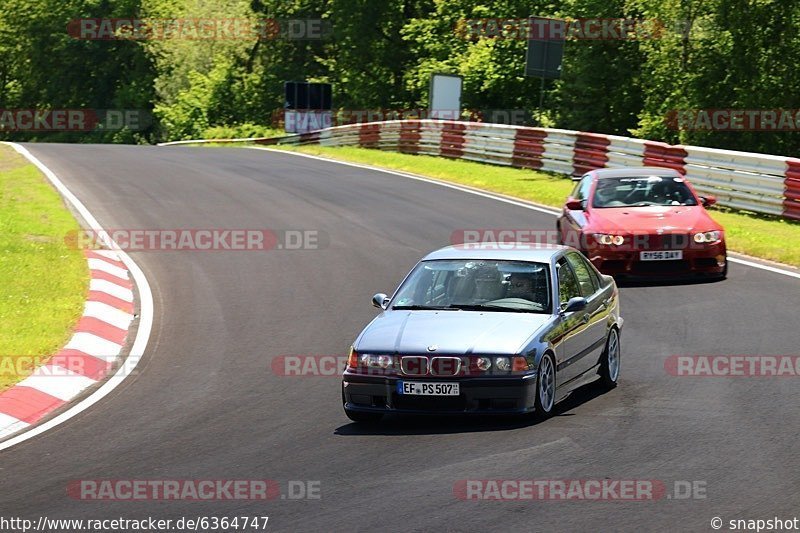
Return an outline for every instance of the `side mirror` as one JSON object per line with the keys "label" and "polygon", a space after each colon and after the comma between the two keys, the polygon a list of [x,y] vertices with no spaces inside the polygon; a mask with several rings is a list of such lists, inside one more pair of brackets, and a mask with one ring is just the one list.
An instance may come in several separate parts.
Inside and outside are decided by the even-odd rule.
{"label": "side mirror", "polygon": [[565,314],[568,313],[580,311],[584,309],[588,306],[588,302],[586,298],[580,297],[575,297],[566,302],[561,304],[561,313]]}
{"label": "side mirror", "polygon": [[565,205],[568,210],[583,210],[584,208],[582,201],[574,199],[575,198],[569,197]]}
{"label": "side mirror", "polygon": [[389,301],[389,299],[386,294],[382,293],[376,293],[372,298],[372,302],[373,306],[378,308],[385,309]]}
{"label": "side mirror", "polygon": [[715,196],[711,195],[706,195],[708,196],[703,196],[701,197],[702,205],[706,207],[712,206],[713,205],[717,203],[717,200]]}

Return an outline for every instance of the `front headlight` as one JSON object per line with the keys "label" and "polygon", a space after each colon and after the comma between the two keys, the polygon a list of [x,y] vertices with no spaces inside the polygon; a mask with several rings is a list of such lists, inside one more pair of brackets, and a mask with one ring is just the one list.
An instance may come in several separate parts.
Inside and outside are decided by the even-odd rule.
{"label": "front headlight", "polygon": [[721,238],[721,231],[714,231],[702,232],[694,234],[693,238],[695,242],[699,244],[708,243],[713,243],[719,241]]}
{"label": "front headlight", "polygon": [[599,233],[592,234],[596,241],[604,245],[612,245],[621,246],[624,242],[624,237],[620,235],[605,234]]}

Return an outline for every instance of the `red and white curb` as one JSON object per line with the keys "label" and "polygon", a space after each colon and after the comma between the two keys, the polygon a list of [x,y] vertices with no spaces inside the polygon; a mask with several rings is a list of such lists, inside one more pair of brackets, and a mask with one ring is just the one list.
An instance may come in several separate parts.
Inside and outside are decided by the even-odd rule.
{"label": "red and white curb", "polygon": [[133,317],[133,287],[127,268],[120,260],[116,252],[104,250],[90,250],[86,254],[91,276],[88,295],[83,314],[76,327],[72,338],[61,351],[54,355],[48,363],[35,369],[30,376],[0,394],[0,439],[29,427],[101,381],[112,368],[124,345]]}
{"label": "red and white curb", "polygon": [[[131,375],[143,356],[152,328],[154,312],[152,291],[142,269],[108,235],[91,213],[54,173],[24,147],[15,143],[6,143],[25,157],[41,171],[65,199],[84,220],[87,227],[95,232],[108,249],[87,251],[86,256],[91,275],[88,295],[83,314],[70,341],[46,364],[39,367],[27,378],[0,394],[0,451],[12,447],[67,421],[92,406],[110,393]],[[138,299],[138,325],[126,358],[117,365],[134,318],[134,285]],[[43,420],[58,409],[62,412]],[[83,394],[82,400],[71,402]],[[89,388],[95,389],[87,394]]]}

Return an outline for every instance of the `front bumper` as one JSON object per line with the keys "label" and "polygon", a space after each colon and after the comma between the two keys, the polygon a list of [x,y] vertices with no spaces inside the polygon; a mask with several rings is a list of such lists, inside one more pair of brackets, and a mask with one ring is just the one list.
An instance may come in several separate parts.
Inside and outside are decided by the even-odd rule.
{"label": "front bumper", "polygon": [[[468,414],[521,414],[533,411],[535,403],[536,375],[532,373],[518,376],[496,377],[477,377],[449,379],[367,376],[346,373],[343,378],[342,392],[344,407],[348,411],[363,412],[422,414],[459,413]],[[458,381],[461,395],[452,397],[440,396],[417,396],[397,394],[397,380],[410,381]]]}
{"label": "front bumper", "polygon": [[669,277],[675,276],[679,277],[695,275],[704,276],[718,276],[724,273],[727,259],[725,243],[721,242],[701,248],[682,249],[682,259],[676,260],[654,261],[640,261],[640,252],[645,250],[620,250],[608,247],[597,247],[588,251],[589,260],[603,273],[615,276],[619,275]]}

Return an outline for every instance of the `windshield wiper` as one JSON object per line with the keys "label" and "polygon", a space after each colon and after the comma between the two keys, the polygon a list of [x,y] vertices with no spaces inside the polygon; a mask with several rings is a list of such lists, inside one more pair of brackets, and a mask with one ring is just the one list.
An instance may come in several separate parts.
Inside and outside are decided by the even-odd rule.
{"label": "windshield wiper", "polygon": [[394,310],[450,310],[449,307],[436,306],[416,305],[396,305],[391,307]]}
{"label": "windshield wiper", "polygon": [[489,310],[493,311],[516,312],[538,312],[531,309],[524,309],[516,307],[509,307],[500,305],[486,304],[451,304],[448,308],[463,310]]}

